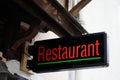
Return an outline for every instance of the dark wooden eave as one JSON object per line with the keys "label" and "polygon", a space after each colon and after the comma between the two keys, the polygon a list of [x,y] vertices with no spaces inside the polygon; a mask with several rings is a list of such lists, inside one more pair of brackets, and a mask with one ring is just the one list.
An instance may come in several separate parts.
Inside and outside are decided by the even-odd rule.
{"label": "dark wooden eave", "polygon": [[[78,21],[75,20],[71,14],[67,11],[55,0],[2,0],[0,4],[1,8],[0,9],[2,12],[0,19],[2,23],[3,19],[6,19],[7,21],[8,22],[4,22],[4,30],[5,32],[3,36],[5,37],[1,37],[2,41],[1,42],[2,46],[0,46],[1,47],[3,48],[3,52],[5,53],[7,57],[11,59],[12,58],[20,59],[21,57],[21,52],[22,46],[21,46],[25,41],[29,41],[39,32],[46,32],[49,30],[53,31],[56,34],[61,37],[69,36],[80,35],[87,32]],[[20,26],[21,21],[25,22],[29,24],[30,24],[30,28],[26,31],[20,31],[22,30]]]}
{"label": "dark wooden eave", "polygon": [[[32,1],[28,0],[13,0],[17,3],[24,9],[34,16],[35,17],[41,20],[42,18],[42,21],[46,22],[46,24],[54,26],[52,28],[48,26],[50,29],[51,30],[57,34],[61,37],[61,36],[65,36],[65,34],[67,34],[72,36],[78,34],[87,33],[87,32],[72,16],[67,12],[69,11],[67,11],[55,0],[30,0]],[[62,32],[60,31],[65,31],[63,32]],[[61,33],[65,33],[63,34]]]}

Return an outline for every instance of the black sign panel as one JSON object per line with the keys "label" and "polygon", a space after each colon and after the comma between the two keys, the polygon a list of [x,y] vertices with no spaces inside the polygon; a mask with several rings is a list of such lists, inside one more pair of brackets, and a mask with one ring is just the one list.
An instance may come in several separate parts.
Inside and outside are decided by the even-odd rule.
{"label": "black sign panel", "polygon": [[85,67],[102,66],[106,66],[108,65],[107,60],[107,37],[106,33],[102,32],[102,33],[89,34],[85,35],[70,37],[61,38],[48,40],[41,41],[35,42],[34,46],[31,46],[29,49],[29,53],[33,55],[33,60],[28,63],[30,69],[34,71],[35,72],[46,72],[62,70],[69,69],[81,68]]}

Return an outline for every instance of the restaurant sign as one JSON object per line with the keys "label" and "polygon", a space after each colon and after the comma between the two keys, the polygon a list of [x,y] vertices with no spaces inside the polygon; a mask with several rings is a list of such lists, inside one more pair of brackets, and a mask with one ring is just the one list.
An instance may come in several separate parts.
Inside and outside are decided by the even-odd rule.
{"label": "restaurant sign", "polygon": [[38,72],[38,73],[42,72],[46,72],[62,70],[69,69],[75,69],[88,67],[101,66],[106,66],[108,65],[107,60],[107,37],[106,33],[102,32],[100,33],[98,33],[83,35],[71,37],[60,38],[48,40],[40,41],[35,42],[34,46],[31,46],[29,49],[29,54],[30,52],[33,56],[33,60],[28,63],[30,69],[34,71],[34,72]]}

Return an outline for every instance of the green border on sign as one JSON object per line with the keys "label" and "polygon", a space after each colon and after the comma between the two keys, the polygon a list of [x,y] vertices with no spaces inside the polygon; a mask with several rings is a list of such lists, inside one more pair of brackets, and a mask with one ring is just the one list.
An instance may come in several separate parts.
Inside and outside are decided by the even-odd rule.
{"label": "green border on sign", "polygon": [[86,58],[78,59],[70,60],[58,61],[46,62],[39,63],[36,65],[42,65],[55,64],[63,63],[74,62],[78,62],[85,61],[98,60],[102,58],[100,57],[92,57],[90,58]]}

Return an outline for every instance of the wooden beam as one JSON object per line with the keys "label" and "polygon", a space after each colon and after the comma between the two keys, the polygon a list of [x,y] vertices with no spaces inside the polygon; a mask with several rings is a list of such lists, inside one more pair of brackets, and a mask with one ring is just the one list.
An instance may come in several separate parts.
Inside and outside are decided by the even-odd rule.
{"label": "wooden beam", "polygon": [[69,4],[69,0],[65,0],[65,8],[68,12]]}
{"label": "wooden beam", "polygon": [[[49,26],[47,27],[59,36],[61,37],[66,36],[70,36],[70,33],[69,35],[68,30],[66,30],[62,27],[63,26],[56,21],[56,20],[51,17],[52,16],[48,14],[43,8],[46,8],[44,7],[49,5],[46,5],[46,4],[50,3],[46,0],[38,0],[41,1],[42,1],[40,5],[38,1],[36,2],[38,3],[35,3],[35,0],[34,1],[33,3],[33,0],[31,1],[32,0],[25,1],[27,0],[13,0],[13,1],[26,11],[30,14],[36,18],[41,21],[41,20],[48,24]],[[45,5],[45,6],[41,7],[39,7],[43,5]],[[52,4],[48,4],[50,5]]]}
{"label": "wooden beam", "polygon": [[[77,22],[64,8],[55,0],[45,0],[47,2],[44,2],[44,0],[34,0],[33,2],[37,5],[38,5],[38,7],[42,9],[48,14],[49,14],[49,16],[59,24],[60,24],[62,28],[66,31],[67,31],[67,34],[68,32],[71,36],[84,33],[88,33],[87,32],[82,26],[83,25],[79,25],[81,24]],[[48,23],[49,25],[49,22]],[[58,29],[58,26],[57,27]]]}
{"label": "wooden beam", "polygon": [[[22,56],[21,59],[20,66],[20,70],[28,74],[33,74],[33,72],[31,70],[27,69],[27,61],[30,56],[28,53],[28,48],[29,42],[26,41],[23,46]],[[28,57],[28,55],[29,55],[29,56]]]}
{"label": "wooden beam", "polygon": [[71,15],[72,14],[73,16],[77,16],[77,15],[81,9],[87,5],[91,0],[82,0],[69,11]]}
{"label": "wooden beam", "polygon": [[29,0],[30,1],[22,0],[14,0],[14,1],[28,12],[37,18],[46,22],[47,24],[53,26],[51,27],[48,26],[50,29],[51,30],[57,34],[61,37],[62,36],[66,36],[67,34],[67,36],[71,35],[72,36],[76,34],[80,34],[88,32],[81,26],[83,25],[81,25],[75,20],[74,19],[65,9],[66,8],[64,8],[55,0],[31,0],[33,1]]}
{"label": "wooden beam", "polygon": [[19,34],[17,39],[10,48],[10,49],[14,50],[18,50],[17,49],[20,45],[26,41],[30,41],[33,37],[35,37],[38,32],[39,32],[39,28],[37,27],[32,27],[27,31],[25,31],[27,32],[21,35],[21,33],[19,37]]}

